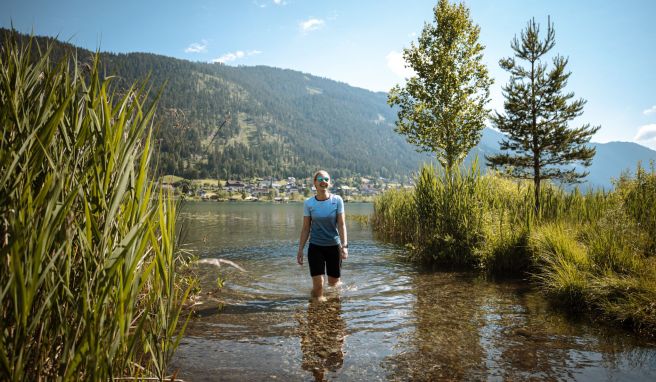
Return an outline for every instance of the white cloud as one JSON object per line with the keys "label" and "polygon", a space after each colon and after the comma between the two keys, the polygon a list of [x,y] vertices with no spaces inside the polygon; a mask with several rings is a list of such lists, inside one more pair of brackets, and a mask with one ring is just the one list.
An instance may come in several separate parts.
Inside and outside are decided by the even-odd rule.
{"label": "white cloud", "polygon": [[203,53],[207,52],[207,40],[203,40],[199,43],[193,43],[188,46],[185,50],[186,53]]}
{"label": "white cloud", "polygon": [[257,50],[253,50],[246,52],[239,50],[240,51],[230,52],[225,54],[210,61],[213,63],[225,63],[237,60],[246,57],[256,55],[262,53],[261,51]]}
{"label": "white cloud", "polygon": [[276,5],[286,5],[286,2],[283,0],[273,0],[273,3]]}
{"label": "white cloud", "polygon": [[656,113],[656,105],[653,106],[643,111],[643,114],[646,115],[652,114]]}
{"label": "white cloud", "polygon": [[325,21],[320,19],[312,18],[309,19],[298,24],[302,32],[308,32],[320,29],[321,28],[325,25]]}
{"label": "white cloud", "polygon": [[640,127],[637,134],[634,139],[634,140],[641,141],[647,141],[656,139],[656,124],[647,124],[649,125],[644,125]]}
{"label": "white cloud", "polygon": [[410,68],[405,66],[406,63],[401,52],[391,51],[386,57],[387,65],[390,70],[399,77],[404,78],[408,78],[414,76],[415,72]]}

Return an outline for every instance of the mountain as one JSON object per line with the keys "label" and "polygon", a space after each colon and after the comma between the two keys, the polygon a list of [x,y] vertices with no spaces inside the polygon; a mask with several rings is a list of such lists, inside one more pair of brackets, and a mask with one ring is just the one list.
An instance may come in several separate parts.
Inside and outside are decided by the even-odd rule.
{"label": "mountain", "polygon": [[638,144],[630,142],[610,142],[608,143],[591,143],[596,149],[596,154],[592,165],[588,168],[589,174],[586,178],[588,184],[607,188],[611,187],[611,178],[617,179],[622,173],[626,171],[634,173],[639,162],[643,168],[649,168],[651,161],[656,161],[656,151],[650,149]]}
{"label": "mountain", "polygon": [[[336,177],[364,175],[405,179],[424,162],[431,160],[429,154],[419,153],[400,135],[394,132],[395,111],[386,104],[387,94],[353,87],[346,84],[296,71],[262,66],[249,67],[193,62],[147,53],[116,54],[100,53],[103,72],[108,76],[115,75],[114,86],[119,91],[146,77],[155,88],[163,87],[158,107],[156,139],[159,155],[158,170],[164,174],[178,175],[189,178],[214,177],[226,178],[308,176],[319,168],[326,168]],[[622,170],[635,168],[637,162],[656,158],[656,152],[632,143],[595,144],[598,152],[588,178],[592,186],[610,186],[610,178],[619,176]],[[40,47],[54,43],[52,58],[56,61],[67,51],[77,55],[79,62],[88,62],[93,53],[49,38],[37,37]],[[480,143],[468,157],[478,154],[481,165],[485,154],[498,152],[501,134],[491,129],[484,129]],[[0,45],[9,35],[9,30],[0,30]],[[25,41],[28,36],[18,35]]]}
{"label": "mountain", "polygon": [[[634,173],[639,162],[644,169],[650,167],[650,161],[656,161],[656,151],[632,142],[619,142],[599,143],[591,142],[590,145],[596,149],[596,154],[593,160],[592,165],[587,168],[580,166],[576,166],[579,170],[588,171],[588,175],[579,187],[583,189],[588,188],[601,188],[610,189],[612,186],[612,180],[618,178],[624,172]],[[472,155],[477,154],[481,160],[486,155],[495,154],[501,152],[499,143],[505,135],[495,130],[489,128],[485,128],[482,133],[481,140],[476,148],[472,150],[468,158],[471,162]]]}

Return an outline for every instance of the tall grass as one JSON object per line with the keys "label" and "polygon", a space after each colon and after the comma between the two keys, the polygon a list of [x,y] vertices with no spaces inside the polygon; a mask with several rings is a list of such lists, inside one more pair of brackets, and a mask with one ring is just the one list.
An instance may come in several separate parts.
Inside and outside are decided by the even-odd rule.
{"label": "tall grass", "polygon": [[570,228],[557,223],[553,224],[546,224],[537,229],[530,238],[529,243],[531,251],[542,266],[541,272],[536,274],[535,279],[551,294],[572,306],[576,306],[584,297],[590,272],[592,267],[592,262],[585,249],[580,243],[575,240],[574,235]]}
{"label": "tall grass", "polygon": [[417,234],[416,213],[416,209],[413,197],[414,191],[405,190],[391,189],[380,195],[374,201],[374,213],[371,220],[374,233],[378,238],[404,244],[411,244]]}
{"label": "tall grass", "polygon": [[415,190],[414,201],[417,212],[418,226],[418,246],[422,260],[459,267],[475,265],[475,259],[473,249],[477,248],[482,240],[483,203],[482,192],[482,184],[478,170],[478,166],[475,164],[468,169],[464,170],[458,167],[454,168],[451,173],[447,173],[438,168],[426,166],[421,170]]}
{"label": "tall grass", "polygon": [[652,159],[648,170],[638,164],[634,177],[627,174],[622,175],[615,184],[623,204],[623,208],[647,235],[650,239],[648,244],[647,251],[652,254],[656,254],[656,164]]}
{"label": "tall grass", "polygon": [[148,103],[149,89],[144,83],[121,92],[111,87],[112,78],[101,79],[98,57],[84,64],[69,56],[58,62],[51,62],[48,48],[31,57],[33,40],[21,46],[12,34],[5,37],[0,56],[0,127],[3,131],[0,146],[0,300],[0,379],[16,381],[35,380],[105,380],[126,376],[165,378],[168,362],[185,326],[178,324],[182,303],[189,289],[181,286],[176,272],[180,260],[176,254],[175,231],[175,204],[151,182],[149,170],[152,151],[151,128],[156,102]]}
{"label": "tall grass", "polygon": [[656,335],[656,257],[644,253],[650,240],[643,231],[629,219],[620,215],[615,211],[602,220],[579,225],[574,225],[564,230],[562,223],[537,227],[530,239],[530,251],[534,257],[537,265],[533,278],[543,290],[561,304],[573,309],[590,311],[601,317],[626,325],[647,334]]}
{"label": "tall grass", "polygon": [[410,250],[409,254],[413,261],[425,263],[438,263],[444,266],[457,267],[465,267],[474,265],[476,258],[473,251],[483,239],[483,213],[482,184],[477,165],[465,170],[456,167],[448,174],[430,165],[426,165],[420,171],[415,189],[411,191],[388,191],[375,200],[373,223],[374,229],[381,238],[395,242],[406,244]]}
{"label": "tall grass", "polygon": [[[652,335],[656,334],[656,223],[653,219],[656,215],[656,172],[652,163],[650,172],[638,165],[634,176],[625,174],[615,184],[615,190],[601,198],[597,195],[586,198],[596,200],[588,203],[598,210],[594,219],[581,220],[572,225],[568,235],[550,231],[548,227],[542,227],[536,232],[531,250],[542,265],[535,276],[541,287],[558,300],[578,309],[591,310],[603,317]],[[586,267],[580,266],[581,262],[570,259],[556,261],[561,256],[543,244],[545,239],[557,242],[568,241],[585,250],[575,257],[585,257]],[[575,268],[578,273],[576,279],[567,277],[566,270]]]}

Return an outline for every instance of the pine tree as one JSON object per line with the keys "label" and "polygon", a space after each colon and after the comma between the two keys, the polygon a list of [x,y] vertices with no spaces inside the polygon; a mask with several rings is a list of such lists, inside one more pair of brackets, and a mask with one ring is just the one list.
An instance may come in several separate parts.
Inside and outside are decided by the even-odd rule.
{"label": "pine tree", "polygon": [[430,151],[435,153],[440,164],[449,172],[455,165],[459,164],[480,139],[480,133],[490,112],[484,107],[489,101],[489,87],[493,81],[488,77],[487,69],[482,62],[484,46],[478,42],[480,28],[470,19],[469,10],[464,4],[450,4],[448,0],[440,0],[434,9],[434,23],[430,24],[426,23],[416,44],[412,43],[410,48],[404,49],[403,57],[416,74],[408,80],[403,88],[396,86],[389,92],[388,103],[392,106],[399,106],[396,131],[405,135],[409,143],[419,146],[419,151]]}
{"label": "pine tree", "polygon": [[[555,30],[549,18],[546,37],[541,41],[539,25],[532,19],[521,33],[521,42],[516,36],[511,44],[515,57],[500,59],[500,66],[511,74],[508,84],[503,88],[505,114],[495,113],[492,117],[493,124],[508,137],[500,142],[501,151],[513,151],[486,157],[489,165],[495,168],[506,167],[515,178],[533,179],[536,213],[540,208],[540,184],[542,180],[554,179],[569,183],[578,183],[588,172],[578,172],[576,168],[567,166],[577,163],[587,167],[591,164],[596,149],[585,145],[600,127],[590,127],[589,123],[577,128],[568,128],[568,122],[581,115],[586,101],[582,99],[572,100],[574,93],[564,93],[570,73],[564,70],[569,60],[557,54],[552,60],[553,68],[547,72],[546,54],[555,46]],[[521,66],[516,59],[527,62],[527,67]]]}

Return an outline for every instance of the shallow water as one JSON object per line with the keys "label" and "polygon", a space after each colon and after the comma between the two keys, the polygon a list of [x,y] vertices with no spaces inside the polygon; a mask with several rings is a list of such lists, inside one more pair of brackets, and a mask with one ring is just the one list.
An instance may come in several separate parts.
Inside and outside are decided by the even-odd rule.
{"label": "shallow water", "polygon": [[[522,380],[641,381],[656,380],[656,344],[623,331],[571,318],[551,308],[540,294],[521,282],[491,282],[471,274],[448,272],[427,272],[397,260],[403,250],[374,240],[368,227],[348,219],[349,214],[370,214],[371,204],[346,204],[350,257],[343,263],[342,286],[328,291],[328,302],[319,304],[308,301],[311,284],[308,267],[294,263],[303,210],[300,204],[231,203],[195,202],[182,207],[183,242],[201,258],[231,260],[243,267],[246,273],[225,265],[200,264],[198,270],[204,290],[197,317],[191,320],[171,366],[179,370],[178,377],[189,381],[296,380],[487,380],[491,381]],[[226,284],[219,292],[215,285],[219,274]]]}

